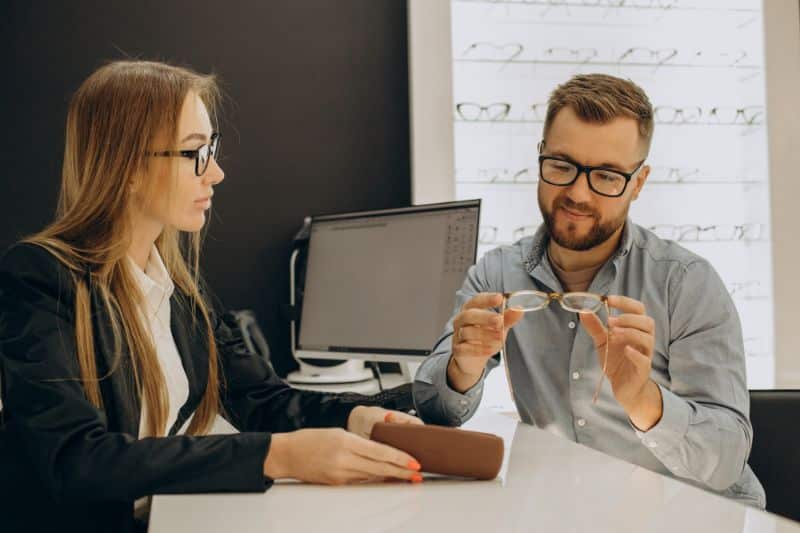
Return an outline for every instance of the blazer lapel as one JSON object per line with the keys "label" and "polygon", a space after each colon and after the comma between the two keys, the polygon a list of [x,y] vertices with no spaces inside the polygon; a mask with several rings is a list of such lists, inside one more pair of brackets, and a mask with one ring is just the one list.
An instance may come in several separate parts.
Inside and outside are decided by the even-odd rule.
{"label": "blazer lapel", "polygon": [[205,341],[205,333],[201,317],[197,317],[196,327],[192,330],[192,312],[189,301],[177,288],[170,299],[170,328],[186,374],[189,385],[189,396],[186,403],[180,409],[176,421],[169,431],[169,435],[175,435],[199,404],[205,391],[208,377],[207,361],[208,347]]}
{"label": "blazer lapel", "polygon": [[141,408],[139,394],[136,388],[129,348],[123,338],[120,344],[120,352],[116,355],[111,318],[99,292],[94,286],[90,286],[92,317],[96,356],[98,364],[98,372],[109,431],[118,431],[130,434],[138,438]]}

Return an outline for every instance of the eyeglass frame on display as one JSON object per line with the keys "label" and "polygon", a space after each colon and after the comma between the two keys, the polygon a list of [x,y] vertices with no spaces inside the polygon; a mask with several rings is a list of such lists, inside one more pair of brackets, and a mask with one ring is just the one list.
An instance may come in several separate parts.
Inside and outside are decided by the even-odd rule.
{"label": "eyeglass frame on display", "polygon": [[[543,53],[546,55],[554,55],[554,51],[566,51],[570,55],[578,55],[582,51],[587,51],[591,53],[591,55],[585,59],[581,60],[572,61],[573,63],[582,64],[590,63],[592,60],[598,56],[599,52],[596,48],[579,48],[557,47],[551,47],[544,50]],[[560,63],[564,63],[566,61],[556,61]]]}
{"label": "eyeglass frame on display", "polygon": [[[738,117],[741,116],[744,120],[744,124],[749,125],[758,125],[763,124],[763,119],[765,110],[764,106],[747,106],[742,108],[728,107],[721,106],[712,108],[709,114],[709,118],[716,117],[719,121],[719,110],[735,110],[734,118],[729,121],[720,121],[717,123],[729,125],[737,124]],[[749,120],[745,114],[745,111],[757,109],[757,110]]]}
{"label": "eyeglass frame on display", "polygon": [[[643,63],[643,64],[660,66],[671,60],[677,56],[678,50],[674,48],[654,49],[643,47],[631,47],[621,54],[617,61],[621,65],[627,64],[624,61],[628,56],[639,50],[647,52],[652,56],[656,56],[662,52],[668,52],[668,56],[664,59],[653,63]],[[632,63],[636,63],[634,60]]]}
{"label": "eyeglass frame on display", "polygon": [[[504,109],[502,116],[498,118],[491,118],[483,121],[494,122],[501,122],[507,118],[511,108],[511,104],[504,102],[495,102],[485,106],[479,104],[474,102],[461,102],[456,105],[456,113],[460,116],[462,120],[472,122],[477,122],[481,121],[480,117],[485,111],[488,117],[489,116],[488,111],[491,106],[502,106]],[[461,110],[464,105],[476,106],[479,110],[477,117],[473,119],[467,118],[462,112]]]}
{"label": "eyeglass frame on display", "polygon": [[[742,241],[749,242],[761,240],[760,238],[761,234],[764,230],[764,225],[760,223],[747,223],[743,224],[717,225],[703,226],[692,224],[675,225],[673,224],[658,224],[646,228],[661,238],[678,242],[727,242]],[[729,239],[720,238],[715,234],[716,239],[700,239],[701,233],[706,233],[719,230],[725,226],[729,226],[739,235]],[[662,236],[657,228],[668,228],[679,233],[677,238],[670,238]],[[759,231],[759,236],[754,238],[745,238],[745,231],[752,227],[757,227]],[[697,238],[691,239],[684,238],[691,231],[697,231]]]}
{"label": "eyeglass frame on display", "polygon": [[[498,60],[501,61],[511,62],[524,51],[524,47],[521,43],[513,42],[503,44],[485,41],[471,43],[461,54],[461,57],[465,57],[470,51],[476,49],[480,46],[486,46],[501,50],[504,48],[512,46],[518,49],[516,52],[512,53],[510,57]],[[483,59],[489,61],[498,61],[494,59]],[[474,60],[482,60],[477,58],[470,58]]]}

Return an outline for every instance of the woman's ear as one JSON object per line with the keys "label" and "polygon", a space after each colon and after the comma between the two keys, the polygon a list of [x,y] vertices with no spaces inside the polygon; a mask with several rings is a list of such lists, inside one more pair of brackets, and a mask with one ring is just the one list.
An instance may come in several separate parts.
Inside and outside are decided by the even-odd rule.
{"label": "woman's ear", "polygon": [[129,192],[132,194],[137,194],[141,193],[142,185],[144,182],[144,173],[141,171],[136,171],[130,178],[128,185]]}

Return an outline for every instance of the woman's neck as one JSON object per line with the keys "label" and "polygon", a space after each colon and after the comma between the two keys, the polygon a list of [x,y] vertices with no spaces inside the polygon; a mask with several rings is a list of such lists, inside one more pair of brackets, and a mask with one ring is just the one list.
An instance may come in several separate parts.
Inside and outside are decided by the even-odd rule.
{"label": "woman's neck", "polygon": [[133,230],[130,245],[128,249],[128,254],[131,258],[142,270],[146,269],[150,253],[156,240],[163,230],[163,225],[155,221],[139,218],[133,225]]}

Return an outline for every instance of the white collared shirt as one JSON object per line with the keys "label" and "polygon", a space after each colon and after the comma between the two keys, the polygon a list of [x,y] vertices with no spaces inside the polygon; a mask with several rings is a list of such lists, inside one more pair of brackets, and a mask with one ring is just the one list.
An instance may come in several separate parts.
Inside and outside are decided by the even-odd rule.
{"label": "white collared shirt", "polygon": [[[174,290],[174,285],[155,245],[153,245],[144,271],[129,257],[132,270],[144,297],[142,313],[145,325],[149,330],[166,383],[169,404],[166,428],[167,434],[175,422],[181,407],[186,403],[189,393],[188,380],[170,328],[171,311],[170,298]],[[146,425],[146,407],[144,398],[142,398],[139,438],[143,437]],[[187,426],[188,419],[178,433],[182,433]]]}

